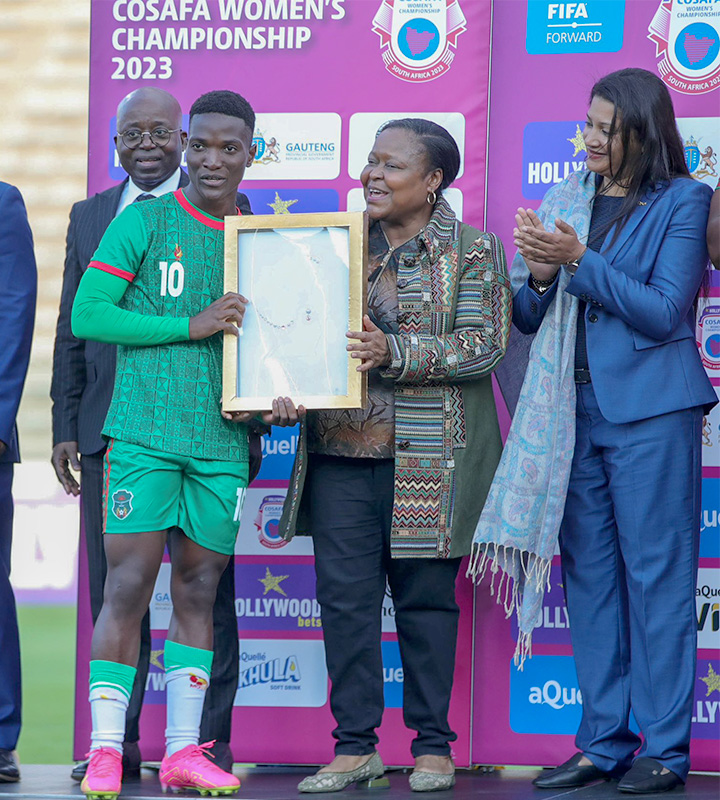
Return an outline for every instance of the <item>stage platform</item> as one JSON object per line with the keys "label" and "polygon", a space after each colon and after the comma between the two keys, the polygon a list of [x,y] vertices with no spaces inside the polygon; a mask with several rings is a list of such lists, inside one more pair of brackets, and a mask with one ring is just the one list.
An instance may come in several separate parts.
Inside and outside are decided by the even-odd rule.
{"label": "stage platform", "polygon": [[[484,772],[480,770],[458,770],[456,785],[452,791],[432,793],[428,796],[440,800],[554,800],[559,797],[568,800],[616,800],[632,796],[618,793],[615,782],[600,783],[574,790],[569,789],[550,791],[536,790],[530,782],[538,771],[513,768]],[[0,800],[18,800],[25,798],[54,800],[83,798],[78,784],[70,779],[70,766],[23,765],[22,770],[22,781],[16,784],[0,783]],[[244,783],[237,797],[241,800],[287,800],[320,795],[301,795],[296,791],[297,782],[313,770],[293,767],[260,767],[244,768],[236,765],[235,772]],[[390,789],[358,789],[354,786],[331,795],[339,800],[346,798],[374,800],[417,800],[420,794],[411,792],[408,785],[409,770],[388,770]],[[690,775],[686,786],[663,795],[645,795],[649,797],[671,797],[682,796],[686,800],[717,800],[720,795],[720,777],[708,775]],[[179,796],[199,797],[195,792],[185,795],[163,795],[156,774],[152,769],[143,769],[142,781],[124,783],[120,799],[149,800]]]}

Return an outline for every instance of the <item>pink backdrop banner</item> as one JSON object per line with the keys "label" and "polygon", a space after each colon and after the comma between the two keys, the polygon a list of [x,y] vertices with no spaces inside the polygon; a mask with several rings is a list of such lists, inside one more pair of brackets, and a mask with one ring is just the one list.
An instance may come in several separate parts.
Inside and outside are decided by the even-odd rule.
{"label": "pink backdrop banner", "polygon": [[[162,86],[176,95],[185,112],[201,92],[227,87],[247,96],[258,113],[258,156],[243,185],[256,212],[341,210],[363,208],[357,179],[378,125],[391,116],[416,115],[435,119],[457,136],[464,167],[448,198],[465,221],[483,228],[487,195],[487,228],[499,234],[511,259],[513,215],[518,205],[536,208],[547,189],[585,161],[580,138],[590,87],[604,73],[630,65],[655,70],[670,87],[691,172],[714,188],[718,181],[720,46],[719,4],[676,0],[591,0],[581,3],[552,3],[542,0],[427,0],[420,5],[412,0],[216,0],[164,3],[147,0],[92,0],[89,192],[101,191],[122,178],[112,144],[116,103],[139,85]],[[306,540],[283,546],[274,534],[296,440],[292,431],[266,442],[263,472],[248,493],[236,552],[237,611],[242,663],[233,734],[235,757],[250,762],[319,763],[330,757],[332,720],[329,710],[318,614],[314,599],[311,544]],[[456,764],[557,764],[570,755],[581,710],[557,561],[541,627],[535,635],[534,657],[520,674],[512,664],[516,631],[482,585],[475,593],[463,578],[458,581],[461,622],[451,722],[459,737],[455,747]],[[712,676],[720,673],[720,538],[717,519],[720,513],[720,412],[706,421],[700,575],[698,586],[699,651],[692,749],[693,769],[719,770],[720,690]],[[401,720],[402,679],[390,602],[384,608],[385,715],[379,748],[387,764],[408,764],[410,735]],[[161,658],[169,611],[166,568],[162,569],[152,604],[155,655],[141,727],[144,758],[160,758],[164,720]],[[87,750],[90,726],[86,700],[90,626],[84,557],[82,553],[79,586],[78,681],[75,752],[78,758]],[[299,689],[289,689],[293,662],[313,678]],[[488,129],[488,65],[492,13],[492,94]],[[286,593],[263,589],[267,571]],[[720,343],[718,365],[709,369],[720,387]],[[711,362],[717,343],[706,346]]]}
{"label": "pink backdrop banner", "polygon": [[[116,104],[132,89],[150,84],[174,93],[186,114],[198,95],[217,88],[238,91],[250,101],[258,115],[255,133],[258,154],[241,187],[248,195],[255,213],[302,212],[365,209],[358,178],[380,124],[391,117],[424,116],[445,125],[457,139],[463,158],[462,170],[448,197],[461,218],[479,227],[483,226],[491,3],[474,0],[230,0],[92,0],[88,192],[99,192],[124,178],[114,153]],[[263,472],[248,492],[236,551],[236,605],[241,662],[232,744],[237,760],[264,763],[321,763],[331,759],[333,729],[310,542],[302,539],[284,546],[275,533],[296,441],[294,432],[276,433],[265,444]],[[165,721],[162,655],[169,616],[168,565],[163,565],[152,601],[153,652],[141,725],[142,757],[161,759]],[[380,752],[386,764],[411,764],[409,745],[413,735],[402,724],[402,672],[390,599],[383,612],[383,651],[386,711],[380,734]],[[460,580],[458,595],[461,613],[455,689],[451,707],[451,724],[458,734],[454,755],[459,766],[469,765],[471,741],[472,587]],[[86,680],[91,626],[87,596],[87,565],[83,551],[80,561],[75,757],[82,757],[88,748],[90,727]]]}
{"label": "pink backdrop banner", "polygon": [[[689,167],[694,176],[714,188],[718,185],[720,141],[718,74],[720,67],[720,6],[716,3],[688,3],[681,0],[591,0],[575,4],[530,0],[497,0],[494,5],[491,94],[487,183],[487,227],[502,237],[509,260],[513,257],[512,230],[517,206],[537,208],[547,189],[585,162],[581,133],[592,85],[604,74],[627,66],[641,67],[659,74],[670,88]],[[542,624],[534,633],[533,656],[519,673],[512,663],[517,631],[491,597],[487,585],[478,587],[476,599],[475,662],[472,760],[480,764],[559,764],[572,754],[582,707],[574,667],[557,558],[553,568]],[[720,539],[717,522],[720,505],[717,421],[714,412],[707,421],[704,449],[703,511],[697,603],[699,639],[691,753],[693,770],[720,770],[720,684],[720,613],[713,617],[720,591]],[[714,383],[720,384],[720,336],[706,345]],[[720,327],[720,298],[715,311]],[[712,313],[706,327],[710,328],[715,318]]]}

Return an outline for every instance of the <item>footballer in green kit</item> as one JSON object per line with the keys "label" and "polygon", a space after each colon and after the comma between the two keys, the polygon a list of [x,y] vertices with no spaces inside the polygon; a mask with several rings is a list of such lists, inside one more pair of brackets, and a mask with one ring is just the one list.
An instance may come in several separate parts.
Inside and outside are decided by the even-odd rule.
{"label": "footballer in green kit", "polygon": [[[103,434],[108,438],[104,482],[105,549],[108,565],[104,604],[94,630],[90,668],[90,697],[93,727],[90,760],[82,788],[88,799],[115,800],[120,790],[125,713],[137,664],[141,620],[147,610],[168,535],[171,539],[173,613],[164,652],[167,699],[166,753],[159,772],[163,789],[203,789],[214,795],[233,794],[241,785],[236,777],[214,765],[199,742],[200,719],[212,661],[212,611],[218,580],[232,555],[248,479],[248,423],[254,413],[221,414],[222,336],[226,331],[238,335],[247,301],[241,294],[223,293],[224,217],[238,213],[235,203],[238,185],[254,158],[254,112],[247,101],[231,91],[204,94],[191,107],[187,148],[188,186],[169,195],[129,206],[110,224],[80,284],[73,308],[72,325],[75,336],[119,344],[115,387]],[[298,419],[291,401],[279,397],[263,418],[268,423],[290,424]]]}

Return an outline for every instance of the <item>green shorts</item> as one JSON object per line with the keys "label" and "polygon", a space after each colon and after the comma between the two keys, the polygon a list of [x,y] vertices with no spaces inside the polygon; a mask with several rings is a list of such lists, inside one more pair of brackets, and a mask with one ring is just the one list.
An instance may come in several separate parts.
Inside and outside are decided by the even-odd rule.
{"label": "green shorts", "polygon": [[108,444],[104,462],[103,503],[104,532],[109,534],[163,531],[174,526],[180,527],[189,538],[210,550],[229,555],[233,554],[248,482],[248,463],[202,459],[165,453],[112,438]]}

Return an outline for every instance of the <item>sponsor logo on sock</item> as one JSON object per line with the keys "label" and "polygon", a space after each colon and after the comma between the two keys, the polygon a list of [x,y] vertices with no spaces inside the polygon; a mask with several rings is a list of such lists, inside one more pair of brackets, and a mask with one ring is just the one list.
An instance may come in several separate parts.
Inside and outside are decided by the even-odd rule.
{"label": "sponsor logo on sock", "polygon": [[129,491],[120,489],[112,495],[112,502],[113,500],[112,511],[118,520],[122,520],[128,517],[133,510],[132,503],[134,495]]}
{"label": "sponsor logo on sock", "polygon": [[206,689],[208,686],[208,681],[200,676],[191,673],[190,678],[191,687],[202,690]]}

